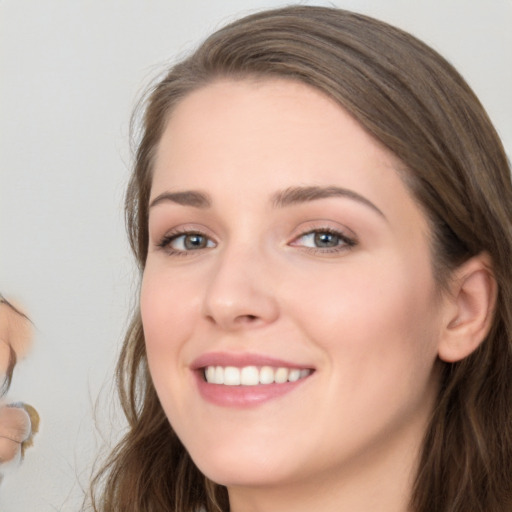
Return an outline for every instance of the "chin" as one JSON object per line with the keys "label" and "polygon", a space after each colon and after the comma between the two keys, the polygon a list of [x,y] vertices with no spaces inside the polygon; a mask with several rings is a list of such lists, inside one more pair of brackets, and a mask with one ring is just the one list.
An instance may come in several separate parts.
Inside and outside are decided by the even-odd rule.
{"label": "chin", "polygon": [[215,483],[229,487],[236,486],[246,487],[272,485],[287,479],[293,472],[290,461],[283,460],[282,456],[276,457],[276,452],[270,453],[269,449],[259,451],[255,448],[240,450],[232,446],[225,450],[213,449],[197,454],[191,454],[196,465],[204,475]]}
{"label": "chin", "polygon": [[273,486],[281,483],[287,480],[281,472],[276,472],[271,469],[267,469],[255,467],[238,467],[234,468],[223,468],[215,467],[199,468],[206,477],[217,484],[225,486],[229,488],[234,487],[263,487],[271,485]]}

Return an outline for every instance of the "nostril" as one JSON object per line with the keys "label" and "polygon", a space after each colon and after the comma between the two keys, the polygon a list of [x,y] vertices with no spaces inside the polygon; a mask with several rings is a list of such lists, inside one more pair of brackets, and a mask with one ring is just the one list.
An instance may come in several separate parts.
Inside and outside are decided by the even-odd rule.
{"label": "nostril", "polygon": [[250,326],[257,325],[261,317],[257,315],[249,314],[241,314],[243,315],[238,315],[233,318],[226,321],[221,318],[217,318],[212,315],[207,315],[206,320],[211,324],[217,325],[221,325],[225,328],[239,328],[245,326]]}
{"label": "nostril", "polygon": [[236,320],[240,323],[251,323],[255,322],[258,318],[258,316],[250,314],[245,314],[247,315],[240,315]]}

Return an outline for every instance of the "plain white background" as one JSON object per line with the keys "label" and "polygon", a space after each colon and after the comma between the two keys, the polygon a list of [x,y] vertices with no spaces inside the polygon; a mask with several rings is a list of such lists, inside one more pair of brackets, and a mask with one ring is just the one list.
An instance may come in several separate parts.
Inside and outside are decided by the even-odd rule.
{"label": "plain white background", "polygon": [[[98,0],[80,1],[0,0],[0,292],[24,304],[36,326],[35,344],[30,356],[17,367],[9,397],[35,405],[42,417],[41,430],[21,467],[9,473],[0,487],[0,511],[5,512],[78,511],[94,458],[103,441],[93,418],[94,403],[101,389],[103,396],[96,421],[106,439],[116,435],[118,419],[107,407],[112,393],[113,367],[137,288],[136,276],[125,239],[122,206],[130,161],[128,138],[129,115],[142,88],[169,63],[186,54],[208,33],[240,15],[286,3],[267,0]],[[411,31],[441,52],[465,75],[488,111],[511,155],[512,143],[512,0],[339,0],[322,5],[335,5],[372,15]]]}

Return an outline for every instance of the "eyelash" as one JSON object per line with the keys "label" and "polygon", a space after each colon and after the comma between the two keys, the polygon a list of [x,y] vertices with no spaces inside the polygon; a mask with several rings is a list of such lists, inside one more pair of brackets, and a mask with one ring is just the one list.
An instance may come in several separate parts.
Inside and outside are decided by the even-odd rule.
{"label": "eyelash", "polygon": [[197,251],[204,249],[208,249],[211,247],[200,248],[187,250],[175,249],[170,245],[181,237],[194,236],[202,237],[207,240],[207,244],[212,241],[210,237],[199,231],[195,230],[177,230],[165,235],[156,246],[161,249],[166,251],[169,255],[174,256],[188,256]]}
{"label": "eyelash", "polygon": [[355,238],[347,236],[346,234],[339,230],[328,227],[317,228],[311,229],[297,236],[290,245],[294,246],[298,246],[298,244],[294,242],[316,234],[324,234],[331,235],[338,238],[340,243],[332,247],[312,247],[300,246],[304,250],[316,254],[318,253],[323,254],[335,254],[349,250],[358,244]]}
{"label": "eyelash", "polygon": [[[357,241],[354,237],[349,237],[341,231],[327,227],[311,229],[298,235],[289,245],[299,247],[308,252],[315,254],[329,254],[338,253],[349,250],[353,247],[357,245]],[[188,256],[198,251],[212,248],[207,246],[194,249],[185,250],[172,248],[170,245],[181,237],[194,236],[202,237],[207,240],[207,244],[211,242],[216,243],[207,235],[195,230],[181,230],[170,233],[164,236],[156,246],[165,251],[172,256]],[[339,239],[340,244],[330,247],[309,247],[296,244],[297,241],[316,234],[324,234],[331,235]]]}

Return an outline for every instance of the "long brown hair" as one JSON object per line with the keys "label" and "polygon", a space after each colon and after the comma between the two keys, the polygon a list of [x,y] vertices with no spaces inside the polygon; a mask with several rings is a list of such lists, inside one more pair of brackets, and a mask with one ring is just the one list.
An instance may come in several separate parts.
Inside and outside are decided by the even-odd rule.
{"label": "long brown hair", "polygon": [[[274,77],[301,81],[326,93],[352,115],[376,139],[393,152],[403,162],[403,178],[430,221],[432,233],[432,259],[438,284],[442,287],[451,271],[465,260],[485,250],[490,255],[499,291],[492,329],[486,339],[474,353],[461,362],[443,365],[442,384],[424,444],[410,507],[416,512],[512,511],[512,265],[512,190],[508,163],[501,142],[478,99],[455,69],[432,49],[405,32],[368,17],[338,9],[298,6],[257,13],[235,22],[213,34],[190,57],[174,66],[146,97],[133,173],[126,196],[126,216],[130,243],[142,272],[148,247],[148,205],[154,156],[171,110],[187,94],[219,78]],[[92,493],[94,510],[132,512],[166,511],[185,512],[230,510],[226,489],[207,480],[196,468],[170,426],[159,403],[149,375],[140,316],[136,312],[124,343],[117,370],[120,398],[129,424],[127,434],[111,455],[108,463],[95,479]]]}

